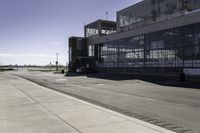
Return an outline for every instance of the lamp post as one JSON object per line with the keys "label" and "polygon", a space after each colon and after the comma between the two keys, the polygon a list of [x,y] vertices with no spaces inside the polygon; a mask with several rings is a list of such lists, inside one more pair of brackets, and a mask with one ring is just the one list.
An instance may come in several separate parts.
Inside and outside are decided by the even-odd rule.
{"label": "lamp post", "polygon": [[106,20],[108,20],[108,11],[106,11]]}
{"label": "lamp post", "polygon": [[56,53],[56,71],[58,71],[58,53]]}
{"label": "lamp post", "polygon": [[51,66],[52,66],[50,61],[49,66],[51,72]]}

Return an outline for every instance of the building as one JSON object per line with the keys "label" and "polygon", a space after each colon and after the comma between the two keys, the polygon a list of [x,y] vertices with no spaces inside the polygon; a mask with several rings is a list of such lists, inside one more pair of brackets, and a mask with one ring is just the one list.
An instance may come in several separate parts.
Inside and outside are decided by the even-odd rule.
{"label": "building", "polygon": [[76,72],[76,69],[81,67],[84,66],[84,65],[81,60],[83,59],[81,58],[88,57],[88,50],[87,46],[86,39],[81,37],[70,37],[69,40],[69,67],[68,67],[70,72]]}
{"label": "building", "polygon": [[184,72],[188,74],[200,74],[200,0],[145,0],[143,1],[131,6],[117,12],[117,21],[115,22],[100,20],[94,22],[85,26],[85,37],[87,44],[88,52],[88,56],[94,58],[96,67],[100,71],[136,73],[152,73],[175,74]]}

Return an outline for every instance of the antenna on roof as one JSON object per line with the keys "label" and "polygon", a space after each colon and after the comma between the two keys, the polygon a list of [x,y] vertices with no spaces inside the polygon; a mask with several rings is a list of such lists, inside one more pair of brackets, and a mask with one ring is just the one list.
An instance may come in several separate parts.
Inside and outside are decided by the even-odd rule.
{"label": "antenna on roof", "polygon": [[108,20],[108,11],[106,11],[106,20]]}

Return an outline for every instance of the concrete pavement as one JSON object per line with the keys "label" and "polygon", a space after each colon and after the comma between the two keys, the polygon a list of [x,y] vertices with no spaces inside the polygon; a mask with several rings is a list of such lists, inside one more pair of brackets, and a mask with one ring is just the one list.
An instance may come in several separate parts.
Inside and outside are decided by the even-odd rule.
{"label": "concrete pavement", "polygon": [[[147,77],[143,80],[138,77],[134,77],[134,76],[129,79],[125,76],[116,77],[118,75],[111,75],[105,74],[102,78],[102,74],[93,74],[86,76],[81,75],[77,76],[70,75],[66,77],[62,75],[58,74],[48,73],[44,72],[20,71],[12,72],[12,74],[18,75],[24,78],[41,85],[74,97],[87,101],[91,103],[126,115],[132,117],[142,120],[167,129],[172,130],[179,133],[200,133],[200,93],[199,89],[195,88],[187,87],[179,87],[162,85],[150,82],[148,82],[149,77]],[[172,84],[183,84],[179,82],[167,79],[155,79],[165,84],[173,82]],[[199,84],[200,82],[187,81],[183,83],[188,84],[198,83]],[[117,80],[113,79],[113,76],[119,79]]]}
{"label": "concrete pavement", "polygon": [[7,74],[0,74],[0,133],[108,133],[112,132],[117,133],[173,133],[173,132],[157,126],[123,115],[103,108],[95,105],[90,104],[74,98],[52,90],[47,89],[36,84],[21,78]]}

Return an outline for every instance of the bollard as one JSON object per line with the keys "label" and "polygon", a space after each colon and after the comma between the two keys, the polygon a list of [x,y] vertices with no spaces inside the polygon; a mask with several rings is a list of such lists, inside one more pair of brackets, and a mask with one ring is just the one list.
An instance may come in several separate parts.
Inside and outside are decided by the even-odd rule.
{"label": "bollard", "polygon": [[63,70],[62,68],[61,73],[64,74],[65,72],[64,68]]}
{"label": "bollard", "polygon": [[179,77],[179,81],[184,82],[186,81],[186,78],[184,73],[180,73]]}

